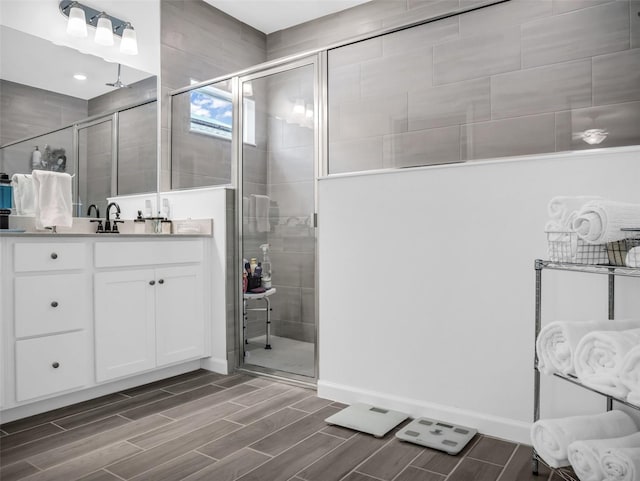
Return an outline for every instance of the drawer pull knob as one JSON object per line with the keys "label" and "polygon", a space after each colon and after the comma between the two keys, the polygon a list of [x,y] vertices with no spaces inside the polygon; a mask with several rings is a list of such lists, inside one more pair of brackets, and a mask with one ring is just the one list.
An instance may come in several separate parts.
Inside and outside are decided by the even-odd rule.
{"label": "drawer pull knob", "polygon": [[162,280],[161,278],[158,282],[159,284],[163,284],[164,282],[163,278]]}
{"label": "drawer pull knob", "polygon": [[52,252],[50,256],[52,260],[53,258],[54,260],[58,258],[58,254],[54,252],[53,253]]}
{"label": "drawer pull knob", "polygon": [[60,364],[57,362],[53,362],[52,365],[53,368],[55,369],[59,368]]}
{"label": "drawer pull knob", "polygon": [[51,307],[55,308],[59,306],[57,305],[59,305],[57,301],[53,301],[52,303],[51,301]]}
{"label": "drawer pull knob", "polygon": [[148,283],[152,286],[155,285],[155,280],[152,280]]}

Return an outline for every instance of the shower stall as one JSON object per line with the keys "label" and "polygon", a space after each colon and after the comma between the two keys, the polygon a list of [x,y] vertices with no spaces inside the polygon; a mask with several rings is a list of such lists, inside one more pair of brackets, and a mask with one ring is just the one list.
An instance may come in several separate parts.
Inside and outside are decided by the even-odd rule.
{"label": "shower stall", "polygon": [[[238,368],[313,383],[317,377],[316,193],[319,159],[318,119],[319,63],[317,54],[307,57],[257,66],[235,75],[202,82],[171,93],[171,187],[175,189],[217,185],[234,187],[235,225],[228,225],[227,244],[233,246],[233,252],[228,252],[228,284],[227,302],[232,299],[228,317],[235,311],[235,323],[226,327],[233,337],[227,336],[228,353],[235,352]],[[245,291],[242,283],[245,264],[251,267]]]}

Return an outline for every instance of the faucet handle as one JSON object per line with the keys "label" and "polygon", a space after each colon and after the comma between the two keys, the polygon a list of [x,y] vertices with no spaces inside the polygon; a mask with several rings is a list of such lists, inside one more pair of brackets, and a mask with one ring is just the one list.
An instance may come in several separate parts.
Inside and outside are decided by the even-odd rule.
{"label": "faucet handle", "polygon": [[119,223],[124,223],[124,221],[122,220],[116,220],[118,219],[114,220],[113,219],[112,224],[113,224],[111,232],[114,233],[119,233],[119,231],[117,225]]}
{"label": "faucet handle", "polygon": [[93,219],[89,221],[92,223],[97,222],[98,224],[97,228],[96,233],[101,233],[105,232],[103,227],[102,220],[100,219]]}

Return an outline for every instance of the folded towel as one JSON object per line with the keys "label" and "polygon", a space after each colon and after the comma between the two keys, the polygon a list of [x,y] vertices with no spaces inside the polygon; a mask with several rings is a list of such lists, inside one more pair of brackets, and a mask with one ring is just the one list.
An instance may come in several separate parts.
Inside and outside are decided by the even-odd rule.
{"label": "folded towel", "polygon": [[611,330],[624,330],[636,328],[640,328],[640,319],[620,320],[613,321],[609,320],[595,321],[554,321],[542,328],[536,341],[536,347],[538,358],[538,369],[545,374],[552,374],[556,372],[564,374],[575,374],[574,361],[574,356],[576,348],[581,339],[587,334],[594,331]]}
{"label": "folded towel", "polygon": [[640,223],[640,205],[604,200],[595,200],[587,203],[580,209],[572,224],[579,237],[589,243],[596,244],[600,244],[620,240],[625,238],[627,234],[619,229],[627,227],[637,227]]}
{"label": "folded towel", "polygon": [[633,404],[640,406],[640,346],[636,346],[627,353],[622,362],[619,373],[620,382],[629,390],[627,397],[627,401]]}
{"label": "folded towel", "polygon": [[548,208],[548,213],[550,220],[547,225],[553,228],[547,228],[544,230],[570,230],[572,227],[572,223],[578,212],[587,202],[594,200],[600,200],[602,197],[594,196],[556,196],[549,201]]}
{"label": "folded towel", "polygon": [[31,174],[14,174],[11,181],[13,189],[14,203],[17,215],[33,216],[35,213],[35,196],[33,179]]}
{"label": "folded towel", "polygon": [[640,246],[638,247],[634,247],[628,251],[625,260],[625,264],[627,267],[640,268]]}
{"label": "folded towel", "polygon": [[254,195],[255,199],[255,206],[256,228],[257,232],[269,232],[270,230],[269,214],[270,198],[265,195]]}
{"label": "folded towel", "polygon": [[73,222],[72,211],[72,179],[69,174],[50,171],[38,170],[34,170],[32,173],[34,183],[35,201],[35,224],[36,228],[41,230],[47,227],[60,226],[67,227],[71,227]]}
{"label": "folded towel", "polygon": [[605,451],[601,458],[601,467],[606,481],[636,481],[640,480],[640,448],[614,448]]}
{"label": "folded towel", "polygon": [[640,431],[627,436],[609,439],[604,439],[575,441],[568,446],[568,458],[575,472],[581,481],[601,481],[605,477],[600,464],[601,456],[607,449],[618,448],[640,448]]}
{"label": "folded towel", "polygon": [[531,427],[531,436],[532,444],[536,451],[549,466],[556,468],[569,465],[568,454],[568,446],[573,442],[578,440],[620,437],[630,435],[637,431],[635,423],[629,415],[619,410],[615,410],[599,414],[578,416],[555,419],[548,419],[536,421]]}
{"label": "folded towel", "polygon": [[575,352],[574,361],[576,373],[581,382],[588,386],[615,397],[625,398],[630,390],[621,382],[619,375],[625,357],[631,349],[640,344],[640,328],[620,331],[595,331],[585,335],[579,342]]}

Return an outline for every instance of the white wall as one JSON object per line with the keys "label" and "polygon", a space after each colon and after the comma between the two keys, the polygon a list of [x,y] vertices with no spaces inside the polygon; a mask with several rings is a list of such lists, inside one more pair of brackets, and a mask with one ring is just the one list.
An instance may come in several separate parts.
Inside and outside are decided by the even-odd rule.
{"label": "white wall", "polygon": [[[179,191],[163,192],[158,195],[161,206],[164,198],[169,199],[171,209],[170,218],[175,219],[213,219],[213,235],[212,250],[210,254],[212,275],[210,299],[211,303],[211,358],[203,362],[203,367],[224,374],[228,374],[227,357],[226,326],[226,250],[227,246],[226,237],[226,188],[221,187]],[[122,218],[127,219],[135,218],[138,210],[144,210],[145,199],[151,200],[153,212],[156,212],[156,194],[146,194],[109,198],[108,202],[115,201],[121,206]]]}
{"label": "white wall", "polygon": [[[319,396],[346,402],[365,402],[478,427],[484,433],[526,443],[533,410],[534,304],[534,258],[546,258],[546,241],[543,231],[548,200],[557,195],[595,194],[616,200],[640,203],[640,148],[619,149],[526,157],[518,159],[438,166],[376,174],[326,178],[319,182],[320,359]],[[543,275],[544,323],[557,318],[606,318],[606,277],[546,271]],[[604,399],[556,379],[543,379],[543,418],[604,409]],[[619,314],[640,316],[637,279],[623,279],[617,289]],[[622,298],[634,288],[634,300]]]}

